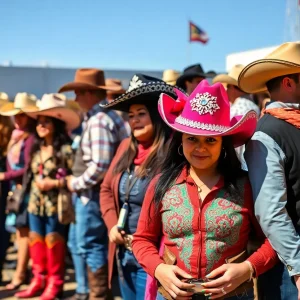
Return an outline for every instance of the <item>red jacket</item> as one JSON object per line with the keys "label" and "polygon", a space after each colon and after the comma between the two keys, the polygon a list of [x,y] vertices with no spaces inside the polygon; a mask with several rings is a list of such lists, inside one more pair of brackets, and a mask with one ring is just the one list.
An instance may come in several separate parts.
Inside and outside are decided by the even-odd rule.
{"label": "red jacket", "polygon": [[178,266],[195,278],[203,278],[213,270],[225,263],[225,259],[238,254],[246,249],[251,227],[255,230],[257,235],[264,238],[264,243],[257,251],[248,258],[255,269],[256,277],[274,266],[278,261],[276,253],[272,248],[269,242],[264,236],[254,215],[254,211],[251,188],[247,178],[238,181],[238,186],[243,195],[240,200],[232,196],[224,189],[224,183],[222,178],[201,203],[198,197],[197,187],[188,173],[187,168],[184,168],[174,184],[165,194],[160,204],[158,214],[152,201],[154,194],[154,189],[157,178],[152,181],[145,197],[137,229],[133,241],[133,251],[137,259],[144,269],[153,277],[157,266],[163,262],[158,253],[158,246],[162,233],[165,238],[165,244],[176,256]]}
{"label": "red jacket", "polygon": [[[121,142],[106,174],[102,183],[100,191],[100,207],[103,218],[108,230],[108,235],[113,226],[117,225],[120,210],[118,193],[119,187],[119,183],[122,173],[115,175],[113,173],[115,167],[118,162],[124,153],[127,149],[130,143],[130,138],[126,138]],[[108,258],[109,278],[109,284],[111,288],[111,281],[113,272],[114,258],[116,250],[116,244],[109,242]]]}

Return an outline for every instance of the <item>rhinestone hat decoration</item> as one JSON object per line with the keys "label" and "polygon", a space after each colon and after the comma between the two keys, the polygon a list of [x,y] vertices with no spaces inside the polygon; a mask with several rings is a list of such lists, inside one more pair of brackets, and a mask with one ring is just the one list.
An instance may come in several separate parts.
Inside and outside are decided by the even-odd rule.
{"label": "rhinestone hat decoration", "polygon": [[143,85],[142,80],[141,81],[137,75],[134,75],[130,82],[127,92],[133,91],[132,90],[137,88]]}
{"label": "rhinestone hat decoration", "polygon": [[212,96],[212,95],[207,92],[203,93],[197,93],[195,97],[195,98],[190,101],[191,107],[193,111],[197,111],[200,115],[203,115],[208,113],[211,115],[212,115],[220,108],[216,101],[217,101],[217,97]]}

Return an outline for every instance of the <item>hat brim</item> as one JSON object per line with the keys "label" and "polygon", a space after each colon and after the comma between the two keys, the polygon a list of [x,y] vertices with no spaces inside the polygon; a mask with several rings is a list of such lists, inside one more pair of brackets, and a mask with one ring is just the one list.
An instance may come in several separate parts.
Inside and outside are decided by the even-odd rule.
{"label": "hat brim", "polygon": [[[101,106],[105,108],[109,108],[122,111],[128,112],[130,105],[135,104],[143,104],[152,105],[157,108],[157,104],[160,94],[163,93],[176,97],[176,93],[175,92],[174,87],[164,82],[150,82],[145,84],[126,93],[117,98],[113,101],[107,104]],[[185,93],[184,91],[181,92]]]}
{"label": "hat brim", "polygon": [[[250,111],[243,116],[237,116],[232,118],[230,124],[230,128],[227,129],[221,132],[218,132],[210,130],[195,128],[180,124],[176,120],[178,116],[171,112],[174,105],[175,100],[171,97],[163,93],[160,97],[158,104],[158,110],[164,122],[170,127],[176,131],[193,135],[206,136],[232,136],[233,142],[234,147],[238,147],[245,144],[251,137],[254,133],[256,128],[257,120],[257,115],[254,111]],[[204,126],[207,124],[203,124]]]}
{"label": "hat brim", "polygon": [[62,121],[67,124],[66,125],[68,130],[73,130],[77,128],[80,125],[81,121],[80,117],[75,111],[70,108],[64,107],[55,107],[57,108],[53,108],[42,110],[37,110],[33,112],[26,109],[25,113],[30,117],[34,119],[38,119],[38,116],[43,116],[52,117],[58,119]]}
{"label": "hat brim", "polygon": [[286,61],[282,60],[270,59],[261,59],[247,65],[241,72],[239,76],[238,83],[239,87],[244,91],[250,93],[256,93],[267,89],[266,84],[268,81],[274,78],[290,74],[300,73],[300,65]]}
{"label": "hat brim", "polygon": [[223,84],[224,84],[228,85],[227,84],[231,85],[238,86],[238,81],[226,74],[221,74],[217,75],[217,76],[213,78],[212,82],[214,83],[212,84],[219,82]]}
{"label": "hat brim", "polygon": [[185,74],[182,74],[176,81],[176,85],[179,87],[184,89],[185,87],[185,81],[191,79],[191,78],[200,77],[206,78],[207,76],[207,74],[205,73],[193,72],[189,72]]}
{"label": "hat brim", "polygon": [[63,92],[78,90],[106,90],[115,91],[119,90],[119,87],[103,85],[99,86],[93,85],[87,83],[79,82],[70,82],[61,87],[58,92],[60,93]]}
{"label": "hat brim", "polygon": [[[4,116],[13,116],[18,114],[25,113],[24,109],[16,108],[14,107],[14,103],[12,102],[11,102],[4,104],[0,109],[0,114]],[[35,106],[29,106],[25,109],[28,111],[33,111],[37,110],[37,107]]]}

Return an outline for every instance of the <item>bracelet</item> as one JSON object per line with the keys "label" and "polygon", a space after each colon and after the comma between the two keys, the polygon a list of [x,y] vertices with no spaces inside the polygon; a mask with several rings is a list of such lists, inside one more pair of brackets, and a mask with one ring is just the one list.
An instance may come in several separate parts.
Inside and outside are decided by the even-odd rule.
{"label": "bracelet", "polygon": [[247,263],[249,267],[250,273],[250,277],[248,281],[247,279],[248,282],[252,281],[254,277],[253,278],[254,270],[252,263],[250,261],[246,260],[245,263]]}

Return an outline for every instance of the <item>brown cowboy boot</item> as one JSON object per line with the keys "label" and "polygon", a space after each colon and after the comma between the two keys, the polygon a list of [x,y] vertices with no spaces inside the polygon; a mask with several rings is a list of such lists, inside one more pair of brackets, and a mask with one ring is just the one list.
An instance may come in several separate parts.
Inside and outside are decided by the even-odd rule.
{"label": "brown cowboy boot", "polygon": [[108,267],[109,266],[105,265],[94,272],[93,273],[89,267],[88,268],[88,279],[90,290],[90,294],[89,299],[92,300],[111,300],[112,298],[111,294],[108,288]]}

